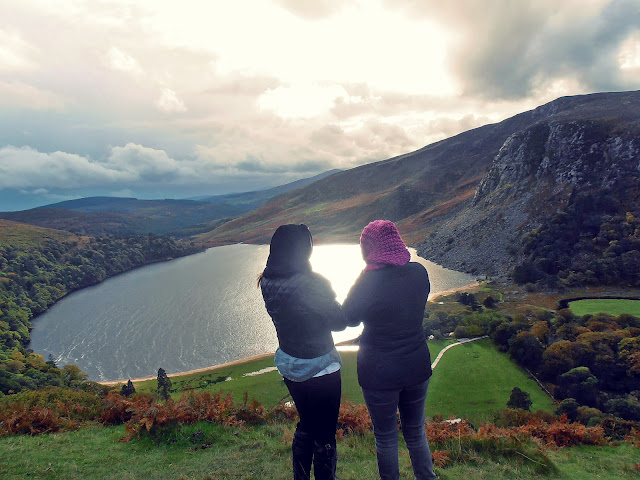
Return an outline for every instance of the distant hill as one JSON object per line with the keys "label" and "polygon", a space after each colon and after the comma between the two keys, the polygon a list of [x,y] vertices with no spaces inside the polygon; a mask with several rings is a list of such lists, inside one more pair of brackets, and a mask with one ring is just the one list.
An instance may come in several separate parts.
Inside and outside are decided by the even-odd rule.
{"label": "distant hill", "polygon": [[258,206],[266,200],[283,192],[295,189],[337,172],[339,170],[332,170],[310,178],[303,179],[266,190],[189,199],[140,200],[135,198],[105,197],[90,197],[60,202],[28,210],[13,212],[0,212],[0,218],[38,226],[63,230],[79,234],[98,235],[107,233],[128,234],[141,234],[145,233],[164,234],[185,237],[208,231],[227,221],[250,211]]}
{"label": "distant hill", "polygon": [[204,196],[189,198],[190,200],[194,200],[215,203],[222,203],[232,205],[244,205],[251,209],[255,208],[265,201],[275,196],[304,186],[339,172],[343,170],[340,169],[333,169],[312,177],[301,179],[284,185],[278,186],[264,190],[213,196]]}
{"label": "distant hill", "polygon": [[43,243],[48,240],[65,241],[75,241],[80,240],[74,235],[72,235],[68,232],[33,226],[16,222],[0,219],[0,246],[8,246],[21,248],[28,247],[30,248]]}
{"label": "distant hill", "polygon": [[307,223],[318,241],[358,241],[360,231],[370,220],[385,218],[395,221],[407,242],[419,248],[423,255],[447,266],[479,273],[503,275],[527,260],[523,237],[550,220],[549,216],[564,208],[584,189],[595,191],[607,188],[614,200],[607,214],[638,210],[636,188],[624,189],[622,184],[638,185],[640,136],[640,91],[564,97],[498,123],[476,128],[404,155],[341,172],[297,190],[274,197],[257,209],[198,237],[201,241],[266,243],[278,225],[291,222]]}

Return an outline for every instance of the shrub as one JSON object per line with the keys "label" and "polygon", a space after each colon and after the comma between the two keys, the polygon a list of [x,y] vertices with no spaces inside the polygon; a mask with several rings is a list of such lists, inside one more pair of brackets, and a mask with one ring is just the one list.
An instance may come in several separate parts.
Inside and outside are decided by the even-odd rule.
{"label": "shrub", "polygon": [[577,418],[579,405],[574,398],[567,398],[560,402],[555,411],[556,415],[566,415],[569,419],[573,421]]}
{"label": "shrub", "polygon": [[507,404],[508,407],[516,409],[520,409],[528,411],[530,410],[532,403],[529,393],[524,391],[517,387],[514,387],[511,392],[511,394]]}
{"label": "shrub", "polygon": [[37,434],[77,428],[82,422],[95,419],[99,415],[101,403],[101,398],[93,394],[69,388],[49,387],[40,391],[26,391],[0,399],[0,436],[8,434]]}

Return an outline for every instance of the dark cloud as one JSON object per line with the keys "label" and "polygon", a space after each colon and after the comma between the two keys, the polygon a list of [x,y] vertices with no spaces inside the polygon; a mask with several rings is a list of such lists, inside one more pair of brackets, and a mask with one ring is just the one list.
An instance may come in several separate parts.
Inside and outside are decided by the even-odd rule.
{"label": "dark cloud", "polygon": [[531,2],[504,0],[442,2],[438,0],[388,0],[388,7],[405,10],[407,15],[432,18],[446,25],[459,35],[459,41],[450,58],[450,66],[461,79],[466,93],[493,99],[512,99],[523,98],[560,80],[569,79],[579,82],[586,91],[618,90],[638,87],[626,83],[618,72],[617,51],[625,40],[640,28],[640,3],[636,0],[614,0],[599,7],[596,3],[577,1],[536,0]]}

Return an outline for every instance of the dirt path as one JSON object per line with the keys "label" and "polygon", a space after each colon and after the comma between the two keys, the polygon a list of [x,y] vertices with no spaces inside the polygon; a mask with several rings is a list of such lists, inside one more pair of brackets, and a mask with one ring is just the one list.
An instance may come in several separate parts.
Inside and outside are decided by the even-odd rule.
{"label": "dirt path", "polygon": [[466,343],[483,339],[488,337],[486,334],[485,336],[473,338],[464,338],[459,340],[455,343],[449,345],[441,350],[434,361],[433,360],[431,367],[433,371],[446,351],[453,347]]}

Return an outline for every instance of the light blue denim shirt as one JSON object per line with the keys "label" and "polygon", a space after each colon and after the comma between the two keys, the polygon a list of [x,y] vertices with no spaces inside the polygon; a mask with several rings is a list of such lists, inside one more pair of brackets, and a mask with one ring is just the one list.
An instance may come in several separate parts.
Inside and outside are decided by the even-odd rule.
{"label": "light blue denim shirt", "polygon": [[274,361],[279,373],[285,378],[291,381],[298,382],[306,381],[311,378],[336,372],[341,368],[341,359],[339,354],[335,347],[329,352],[319,357],[308,359],[294,357],[286,353],[279,348],[276,351]]}

